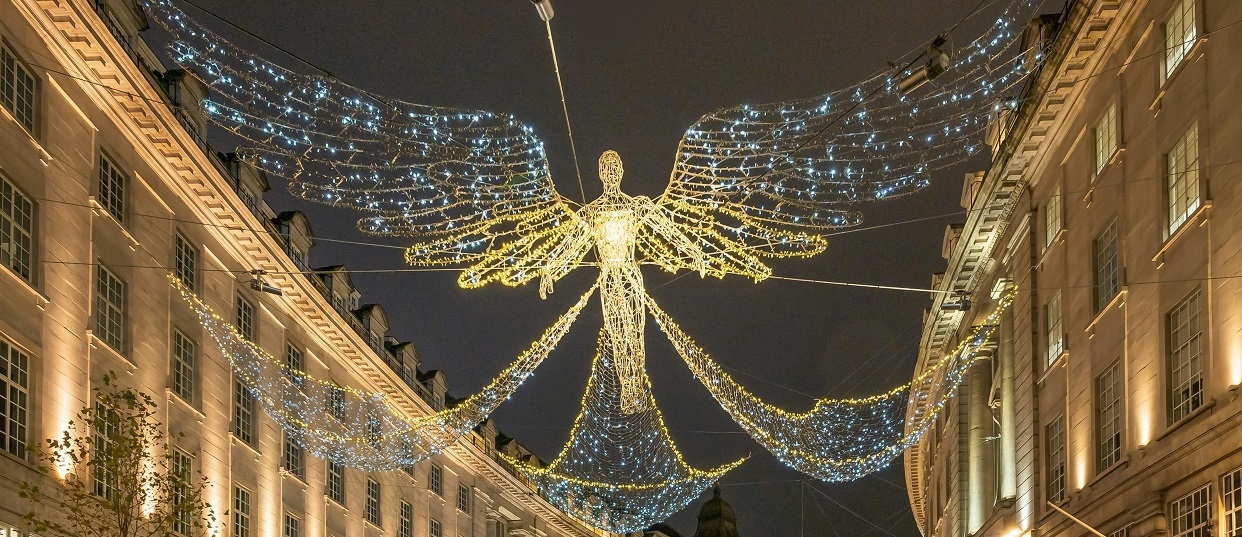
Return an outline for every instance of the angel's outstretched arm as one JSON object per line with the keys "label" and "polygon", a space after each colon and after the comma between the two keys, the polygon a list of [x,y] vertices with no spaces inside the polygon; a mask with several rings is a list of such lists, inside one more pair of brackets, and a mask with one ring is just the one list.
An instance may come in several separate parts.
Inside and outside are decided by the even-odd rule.
{"label": "angel's outstretched arm", "polygon": [[[646,260],[666,268],[673,267],[687,268],[699,272],[701,276],[705,275],[707,268],[706,256],[702,247],[658,205],[648,197],[640,196],[635,198],[642,237],[645,252],[654,258]],[[652,249],[651,245],[662,245]]]}

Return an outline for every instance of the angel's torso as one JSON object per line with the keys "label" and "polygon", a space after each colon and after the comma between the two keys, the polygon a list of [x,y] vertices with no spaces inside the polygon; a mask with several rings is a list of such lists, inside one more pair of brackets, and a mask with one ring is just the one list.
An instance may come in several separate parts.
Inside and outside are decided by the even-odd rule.
{"label": "angel's torso", "polygon": [[640,200],[626,196],[602,197],[588,205],[584,211],[597,251],[602,270],[615,269],[635,264],[635,250],[640,224],[638,214]]}

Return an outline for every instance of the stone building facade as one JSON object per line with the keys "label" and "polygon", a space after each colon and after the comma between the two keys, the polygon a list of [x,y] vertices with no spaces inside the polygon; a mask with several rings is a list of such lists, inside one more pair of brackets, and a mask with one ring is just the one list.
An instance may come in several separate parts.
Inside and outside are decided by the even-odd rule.
{"label": "stone building facade", "polygon": [[[222,520],[212,536],[576,537],[600,534],[555,509],[497,458],[498,451],[530,457],[529,453],[489,421],[446,452],[405,471],[369,474],[317,460],[289,441],[234,380],[227,362],[167,281],[169,271],[191,285],[217,313],[229,316],[263,348],[316,376],[349,386],[392,393],[396,405],[417,416],[452,402],[444,372],[421,371],[415,346],[389,336],[390,318],[381,305],[364,305],[344,266],[308,272],[314,235],[302,212],[275,212],[262,200],[267,178],[232,155],[213,151],[206,142],[207,122],[196,106],[207,90],[188,72],[165,69],[140,36],[148,23],[133,0],[0,0],[0,536],[25,535],[19,519],[28,504],[17,496],[19,482],[38,479],[28,448],[60,434],[106,372],[116,372],[124,383],[154,396],[170,432],[187,433],[173,445],[211,482],[205,496]],[[255,278],[282,291],[280,296],[253,288]]]}
{"label": "stone building facade", "polygon": [[1186,537],[1242,535],[1242,255],[1242,107],[1242,2],[1231,0],[1073,0],[1062,15],[1041,18],[1027,28],[1027,43],[1048,57],[1023,94],[999,105],[991,136],[995,157],[987,172],[968,175],[963,195],[965,223],[947,228],[943,246],[948,268],[932,278],[936,288],[953,294],[934,298],[925,320],[918,369],[930,368],[994,307],[997,295],[1015,285],[1017,294],[989,348],[931,431],[905,458],[906,478],[915,519],[925,536],[1085,535]]}

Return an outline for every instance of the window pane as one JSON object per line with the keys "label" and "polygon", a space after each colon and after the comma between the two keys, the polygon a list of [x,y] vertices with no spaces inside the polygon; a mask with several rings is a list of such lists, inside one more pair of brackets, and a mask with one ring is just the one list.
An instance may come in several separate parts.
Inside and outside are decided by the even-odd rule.
{"label": "window pane", "polygon": [[1095,270],[1095,309],[1097,313],[1103,310],[1120,291],[1118,244],[1117,224],[1114,220],[1093,243]]}
{"label": "window pane", "polygon": [[1171,530],[1171,537],[1211,537],[1212,516],[1210,504],[1210,485],[1206,485],[1189,494],[1178,499],[1170,504],[1169,515]]}
{"label": "window pane", "polygon": [[179,331],[174,331],[172,355],[172,392],[183,400],[192,404],[194,400],[194,394],[196,371],[196,344]]}
{"label": "window pane", "polygon": [[0,176],[0,263],[6,266],[20,277],[28,282],[32,280],[32,268],[33,202],[5,177]]}
{"label": "window pane", "polygon": [[1115,363],[1096,379],[1097,449],[1097,471],[1103,471],[1120,461],[1123,432],[1122,384],[1120,363]]}
{"label": "window pane", "polygon": [[1195,7],[1194,0],[1181,0],[1164,24],[1165,38],[1165,67],[1164,74],[1165,78],[1173,74],[1187,56],[1197,40],[1197,27],[1195,19]]}
{"label": "window pane", "polygon": [[26,130],[33,133],[35,125],[36,109],[37,81],[32,71],[16,57],[14,53],[6,47],[0,47],[0,105],[7,109]]}
{"label": "window pane", "polygon": [[1200,206],[1199,177],[1198,134],[1197,123],[1176,143],[1167,156],[1168,235],[1173,235]]}
{"label": "window pane", "polygon": [[94,332],[99,339],[119,352],[123,352],[124,338],[124,308],[125,284],[103,266],[98,266],[96,280]]}
{"label": "window pane", "polygon": [[1048,500],[1055,502],[1061,502],[1065,497],[1067,459],[1066,461],[1065,426],[1063,415],[1054,420],[1046,426],[1048,462],[1047,488]]}
{"label": "window pane", "polygon": [[235,487],[234,493],[233,514],[233,530],[232,537],[251,537],[250,525],[251,507],[251,497],[250,492],[243,488],[239,487]]}
{"label": "window pane", "polygon": [[1053,295],[1045,306],[1045,319],[1047,350],[1046,360],[1049,366],[1064,353],[1064,337],[1061,302],[1061,293],[1058,289]]}
{"label": "window pane", "polygon": [[125,223],[125,193],[127,178],[119,168],[106,156],[101,154],[99,161],[99,186],[97,196],[99,204],[114,218],[119,222]]}
{"label": "window pane", "polygon": [[20,458],[27,458],[27,432],[29,365],[29,357],[7,341],[0,339],[0,449]]}
{"label": "window pane", "polygon": [[1171,310],[1167,318],[1168,330],[1167,337],[1169,348],[1170,393],[1170,420],[1175,423],[1203,405],[1203,378],[1202,337],[1200,315],[1199,292],[1197,291]]}
{"label": "window pane", "polygon": [[196,279],[198,260],[198,253],[190,243],[180,235],[175,236],[175,275],[186,288],[192,291],[196,289],[195,285]]}
{"label": "window pane", "polygon": [[248,387],[239,381],[234,382],[234,419],[233,423],[234,433],[240,440],[247,444],[253,443],[255,409],[253,396]]}
{"label": "window pane", "polygon": [[235,299],[236,303],[235,312],[235,326],[242,337],[253,342],[255,336],[254,329],[254,306],[239,294]]}
{"label": "window pane", "polygon": [[1109,163],[1118,148],[1117,137],[1117,108],[1115,104],[1111,104],[1095,127],[1095,161],[1097,175]]}
{"label": "window pane", "polygon": [[1224,536],[1229,537],[1242,537],[1242,467],[1225,475],[1222,480],[1222,495],[1225,519],[1224,524]]}

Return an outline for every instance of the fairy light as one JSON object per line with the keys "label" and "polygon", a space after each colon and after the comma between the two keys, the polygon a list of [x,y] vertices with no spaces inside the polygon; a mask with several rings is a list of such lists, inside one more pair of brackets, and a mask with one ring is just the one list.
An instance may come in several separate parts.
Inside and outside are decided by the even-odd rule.
{"label": "fairy light", "polygon": [[[819,399],[807,413],[793,413],[764,402],[734,380],[683,332],[672,319],[652,302],[648,302],[652,315],[691,371],[722,407],[749,435],[787,465],[824,481],[850,481],[884,468],[891,460],[916,443],[935,420],[936,414],[951,397],[976,359],[978,350],[991,338],[1003,310],[1012,302],[1016,290],[1011,289],[999,302],[996,309],[951,352],[909,383],[882,394],[860,399]],[[907,416],[907,408],[916,409]]]}
{"label": "fairy light", "polygon": [[744,462],[744,458],[711,470],[699,470],[689,466],[673,442],[653,397],[648,377],[640,371],[641,412],[626,407],[623,393],[626,388],[617,370],[621,365],[613,353],[616,348],[605,332],[600,334],[590,377],[568,441],[557,458],[542,468],[509,457],[509,462],[536,484],[543,495],[560,509],[597,528],[614,533],[629,534],[664,520],[683,508],[729,471]]}
{"label": "fairy light", "polygon": [[174,276],[170,275],[171,284],[196,313],[200,323],[231,364],[234,373],[250,390],[261,407],[311,454],[366,471],[394,470],[415,464],[443,450],[470,432],[526,381],[568,331],[595,291],[591,288],[535,342],[482,390],[449,409],[422,416],[409,416],[391,402],[392,395],[343,386],[288,367],[283,360],[273,357],[238,333],[232,323],[219,316]]}
{"label": "fairy light", "polygon": [[609,150],[599,159],[604,194],[581,206],[556,193],[543,144],[530,127],[505,114],[416,104],[382,97],[332,78],[296,73],[238,47],[189,18],[168,0],[139,0],[171,35],[172,60],[196,72],[215,92],[202,106],[212,121],[249,142],[248,159],[265,172],[289,179],[290,192],[305,199],[365,212],[358,225],[366,233],[412,238],[404,257],[410,265],[462,267],[457,284],[465,288],[538,282],[541,297],[551,293],[556,282],[580,266],[598,266],[598,283],[485,389],[458,407],[428,416],[406,417],[382,394],[339,387],[288,368],[242,338],[184,288],[182,293],[266,410],[313,453],[364,469],[396,468],[420,460],[457,439],[510,395],[555,346],[597,288],[604,318],[592,376],[569,442],[549,468],[536,468],[513,460],[554,504],[596,527],[613,531],[637,529],[674,513],[735,464],[704,472],[686,465],[665,428],[645,371],[644,322],[649,311],[695,375],[745,431],[789,466],[827,481],[849,480],[881,468],[920,437],[960,383],[977,350],[994,330],[991,318],[953,352],[906,386],[866,399],[818,401],[809,413],[791,413],[761,401],[729,377],[647,296],[640,267],[650,263],[672,273],[686,270],[717,278],[733,275],[759,282],[771,276],[770,260],[813,256],[826,250],[826,234],[862,221],[855,204],[906,195],[928,185],[930,175],[980,153],[994,103],[1020,85],[1032,68],[1018,49],[1019,19],[1034,13],[1034,0],[1014,0],[978,38],[952,52],[950,69],[916,92],[902,93],[897,87],[914,69],[888,68],[849,87],[808,99],[726,108],[703,116],[687,130],[678,146],[668,188],[657,198],[625,195],[619,188],[624,169],[619,155]]}

